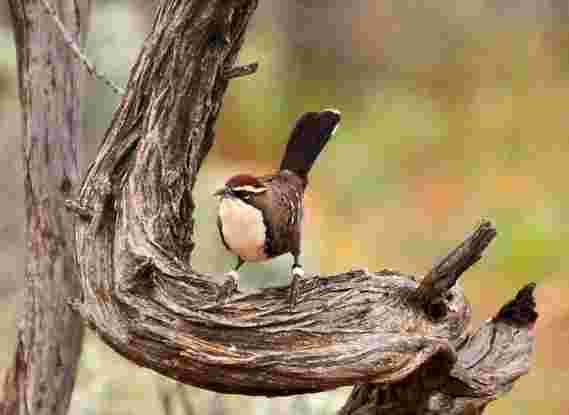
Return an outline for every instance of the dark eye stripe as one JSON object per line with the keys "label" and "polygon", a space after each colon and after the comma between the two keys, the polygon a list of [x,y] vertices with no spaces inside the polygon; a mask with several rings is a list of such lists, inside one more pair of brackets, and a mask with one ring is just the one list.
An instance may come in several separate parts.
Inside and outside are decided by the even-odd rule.
{"label": "dark eye stripe", "polygon": [[247,191],[239,190],[233,190],[233,192],[235,195],[237,197],[241,199],[247,199],[251,197],[252,195],[252,193]]}

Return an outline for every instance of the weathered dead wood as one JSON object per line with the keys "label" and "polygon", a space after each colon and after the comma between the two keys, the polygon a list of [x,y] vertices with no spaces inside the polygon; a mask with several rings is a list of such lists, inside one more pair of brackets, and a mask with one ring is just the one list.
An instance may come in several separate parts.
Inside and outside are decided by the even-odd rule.
{"label": "weathered dead wood", "polygon": [[490,222],[483,222],[474,234],[451,252],[430,271],[422,280],[418,290],[418,295],[424,302],[429,303],[436,302],[439,297],[443,296],[451,287],[455,285],[462,273],[477,262],[481,257],[481,253],[496,236],[496,231]]}
{"label": "weathered dead wood", "polygon": [[[57,415],[66,413],[73,388],[82,339],[82,323],[80,317],[68,307],[68,300],[80,294],[74,255],[75,251],[71,216],[64,207],[64,200],[70,196],[79,183],[77,152],[81,134],[79,95],[80,63],[73,59],[52,20],[38,0],[10,0],[18,63],[19,94],[22,107],[23,128],[22,133],[25,195],[27,256],[25,275],[25,296],[23,317],[18,330],[14,362],[4,382],[4,400],[0,408],[1,414],[42,414]],[[58,2],[60,16],[75,37],[83,34],[80,16],[85,16],[86,8],[80,13],[77,9],[83,2],[62,0]]]}
{"label": "weathered dead wood", "polygon": [[465,341],[458,346],[456,363],[447,371],[435,358],[402,381],[387,385],[360,385],[355,387],[339,415],[404,415],[408,414],[427,415],[468,415],[481,414],[488,403],[511,389],[517,379],[528,372],[531,364],[530,359],[534,344],[533,329],[537,316],[533,294],[535,284],[530,283],[519,292],[515,299],[504,306],[494,318],[487,321],[475,332],[468,335]]}
{"label": "weathered dead wood", "polygon": [[361,270],[327,277],[317,276],[305,280],[297,309],[289,313],[286,287],[270,288],[238,296],[222,306],[216,303],[219,278],[201,273],[191,267],[194,203],[191,194],[202,162],[214,141],[214,126],[231,71],[249,20],[258,3],[254,0],[164,0],[158,9],[153,28],[133,69],[127,90],[98,154],[82,186],[78,200],[69,205],[78,213],[75,228],[83,294],[74,305],[107,344],[132,361],[185,383],[221,392],[271,396],[315,392],[353,384],[400,384],[428,369],[430,384],[440,385],[461,359],[455,350],[467,342],[470,308],[461,289],[456,284],[457,278],[480,257],[482,252],[496,233],[491,223],[485,222],[420,284],[412,277],[391,271],[372,273]]}

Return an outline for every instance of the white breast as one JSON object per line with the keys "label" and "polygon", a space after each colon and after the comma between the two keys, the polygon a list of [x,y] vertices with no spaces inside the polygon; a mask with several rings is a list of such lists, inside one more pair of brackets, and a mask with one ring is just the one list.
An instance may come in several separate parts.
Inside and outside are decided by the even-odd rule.
{"label": "white breast", "polygon": [[225,242],[232,252],[248,262],[257,262],[267,259],[264,249],[266,231],[261,211],[236,198],[226,197],[221,200],[219,210],[222,231]]}

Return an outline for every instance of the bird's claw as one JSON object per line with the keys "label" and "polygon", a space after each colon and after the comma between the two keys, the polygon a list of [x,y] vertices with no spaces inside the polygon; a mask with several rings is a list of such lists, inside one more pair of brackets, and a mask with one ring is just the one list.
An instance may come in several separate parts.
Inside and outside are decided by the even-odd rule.
{"label": "bird's claw", "polygon": [[224,303],[228,300],[235,294],[239,293],[238,285],[239,275],[236,271],[232,271],[224,275],[228,278],[221,286],[218,296],[218,303]]}
{"label": "bird's claw", "polygon": [[289,298],[289,311],[293,312],[297,303],[300,289],[300,285],[301,281],[304,277],[304,272],[303,268],[299,265],[293,265],[292,270],[292,279],[290,287]]}

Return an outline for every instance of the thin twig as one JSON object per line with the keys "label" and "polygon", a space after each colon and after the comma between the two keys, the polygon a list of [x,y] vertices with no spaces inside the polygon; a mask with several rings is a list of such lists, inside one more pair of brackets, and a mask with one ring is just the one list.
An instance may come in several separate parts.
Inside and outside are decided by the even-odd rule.
{"label": "thin twig", "polygon": [[116,94],[123,95],[125,91],[118,86],[103,73],[97,70],[95,66],[86,56],[81,50],[60,19],[56,11],[48,1],[49,0],[40,0],[45,9],[52,19],[62,36],[65,43],[70,49],[76,57],[78,59],[83,63],[89,73],[93,76],[101,80],[111,88]]}
{"label": "thin twig", "polygon": [[253,74],[257,71],[259,64],[258,62],[253,62],[253,63],[245,65],[240,66],[236,66],[225,70],[222,75],[225,80],[228,80],[246,76]]}

